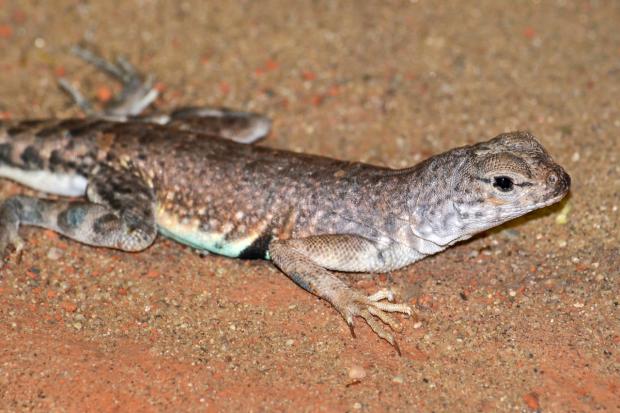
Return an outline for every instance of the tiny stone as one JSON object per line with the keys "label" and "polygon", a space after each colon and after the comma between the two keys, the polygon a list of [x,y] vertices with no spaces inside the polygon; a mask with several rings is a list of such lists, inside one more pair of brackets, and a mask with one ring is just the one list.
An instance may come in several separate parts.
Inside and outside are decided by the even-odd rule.
{"label": "tiny stone", "polygon": [[508,239],[516,239],[520,237],[520,232],[517,230],[509,228],[510,229],[506,229],[501,232],[501,235]]}
{"label": "tiny stone", "polygon": [[82,323],[80,322],[76,322],[71,325],[77,330],[81,330],[82,328]]}
{"label": "tiny stone", "polygon": [[356,401],[353,405],[353,409],[358,410],[360,410],[362,407],[361,403],[357,402]]}
{"label": "tiny stone", "polygon": [[570,202],[566,202],[559,213],[557,215],[555,219],[556,224],[560,225],[564,225],[569,222],[568,221],[568,216],[572,208]]}
{"label": "tiny stone", "polygon": [[63,250],[60,249],[55,247],[53,247],[49,249],[47,254],[47,258],[51,260],[57,260],[63,256],[64,254]]}
{"label": "tiny stone", "polygon": [[509,296],[511,297],[515,297],[516,295],[516,291],[512,290],[509,290]]}
{"label": "tiny stone", "polygon": [[39,48],[44,48],[46,44],[46,41],[42,38],[36,38],[34,41],[34,43],[35,47],[41,49]]}
{"label": "tiny stone", "polygon": [[418,321],[419,322],[415,322],[413,325],[413,328],[416,329],[420,328],[422,326],[422,322]]}
{"label": "tiny stone", "polygon": [[558,243],[559,247],[563,248],[567,246],[567,241],[565,240],[560,240]]}
{"label": "tiny stone", "polygon": [[395,376],[394,378],[393,376],[392,382],[399,384],[403,384],[404,382],[404,380],[402,376]]}
{"label": "tiny stone", "polygon": [[579,152],[575,152],[572,156],[571,160],[574,162],[578,162],[580,159],[580,154]]}
{"label": "tiny stone", "polygon": [[285,345],[289,347],[293,346],[293,345],[295,341],[292,339],[288,339],[287,341],[286,339]]}
{"label": "tiny stone", "polygon": [[358,365],[357,365],[350,367],[348,374],[349,378],[355,380],[360,380],[366,377],[366,372],[364,368]]}
{"label": "tiny stone", "polygon": [[578,308],[582,308],[586,305],[583,303],[575,303],[574,302],[573,307]]}

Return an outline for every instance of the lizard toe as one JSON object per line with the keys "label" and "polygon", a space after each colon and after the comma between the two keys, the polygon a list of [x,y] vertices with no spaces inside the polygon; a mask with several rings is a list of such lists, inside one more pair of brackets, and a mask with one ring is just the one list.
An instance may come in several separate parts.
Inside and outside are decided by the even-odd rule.
{"label": "lizard toe", "polygon": [[390,313],[403,313],[408,315],[412,315],[412,310],[408,305],[381,301],[382,300],[394,300],[394,294],[390,291],[385,289],[368,296],[355,292],[349,291],[336,307],[347,322],[354,338],[353,325],[353,321],[354,317],[358,316],[364,320],[374,332],[381,338],[387,341],[396,348],[400,355],[400,351],[397,342],[389,329],[398,332],[402,331],[402,325]]}
{"label": "lizard toe", "polygon": [[363,318],[373,331],[376,334],[381,338],[387,341],[393,346],[395,342],[394,336],[385,328],[383,324],[381,324],[369,310],[365,309],[360,312],[359,316]]}
{"label": "lizard toe", "polygon": [[373,306],[368,306],[368,312],[375,317],[379,319],[384,323],[390,326],[391,329],[398,332],[402,332],[402,325],[396,320],[387,313]]}
{"label": "lizard toe", "polygon": [[387,289],[381,289],[375,293],[369,296],[368,295],[368,300],[376,302],[379,301],[386,299],[391,302],[394,300],[394,294],[391,290]]}

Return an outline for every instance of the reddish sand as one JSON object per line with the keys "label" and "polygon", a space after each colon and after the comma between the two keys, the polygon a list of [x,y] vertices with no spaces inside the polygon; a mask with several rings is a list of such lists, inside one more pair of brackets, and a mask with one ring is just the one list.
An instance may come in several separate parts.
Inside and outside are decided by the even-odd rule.
{"label": "reddish sand", "polygon": [[[403,357],[358,321],[355,340],[331,306],[301,290],[267,262],[232,260],[215,256],[201,257],[189,248],[161,238],[147,251],[135,254],[88,247],[40,229],[23,229],[27,246],[19,263],[12,259],[0,274],[0,411],[391,411],[458,412],[539,411],[547,412],[620,411],[620,285],[620,222],[620,3],[611,1],[466,2],[460,1],[241,2],[89,2],[0,0],[0,118],[74,116],[78,113],[56,89],[56,78],[63,75],[78,83],[96,99],[107,100],[117,86],[66,53],[69,46],[86,39],[107,54],[122,53],[142,69],[156,75],[163,93],[157,107],[206,104],[265,112],[274,119],[274,131],[264,145],[401,167],[455,146],[486,139],[507,130],[531,129],[573,178],[572,196],[560,205],[529,216],[397,272],[377,276],[343,275],[345,281],[367,292],[390,286],[416,308],[417,318],[407,321],[399,337]],[[0,182],[0,199],[28,190],[4,180]]]}

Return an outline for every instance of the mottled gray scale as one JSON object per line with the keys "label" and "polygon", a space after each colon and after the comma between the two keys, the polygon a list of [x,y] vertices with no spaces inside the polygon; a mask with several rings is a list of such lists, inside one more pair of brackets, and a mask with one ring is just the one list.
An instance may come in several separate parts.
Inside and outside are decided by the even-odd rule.
{"label": "mottled gray scale", "polygon": [[61,212],[58,216],[57,220],[59,227],[67,230],[68,229],[76,228],[83,224],[84,220],[87,215],[87,206],[83,206],[76,203],[72,208],[67,209]]}
{"label": "mottled gray scale", "polygon": [[11,158],[12,150],[12,145],[8,143],[0,143],[0,162],[10,165],[14,165]]}
{"label": "mottled gray scale", "polygon": [[29,146],[21,153],[21,159],[25,167],[29,169],[40,169],[44,167],[44,161],[39,154],[38,150],[33,146]]}

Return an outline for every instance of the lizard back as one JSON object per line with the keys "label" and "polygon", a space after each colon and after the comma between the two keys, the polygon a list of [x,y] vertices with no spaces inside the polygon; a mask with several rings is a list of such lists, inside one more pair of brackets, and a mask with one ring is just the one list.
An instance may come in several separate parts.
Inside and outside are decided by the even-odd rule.
{"label": "lizard back", "polygon": [[[243,144],[209,135],[143,122],[118,122],[95,119],[70,119],[59,121],[30,121],[2,124],[0,131],[0,176],[7,177],[40,190],[61,195],[80,196],[85,193],[88,181],[94,174],[105,174],[106,169],[126,171],[128,178],[144,181],[155,193],[157,204],[156,220],[161,233],[186,244],[233,257],[264,258],[269,242],[274,238],[302,237],[317,233],[353,233],[375,239],[393,232],[395,226],[403,225],[396,217],[404,214],[405,203],[396,198],[401,172],[371,165]],[[391,212],[377,215],[378,210]]]}

